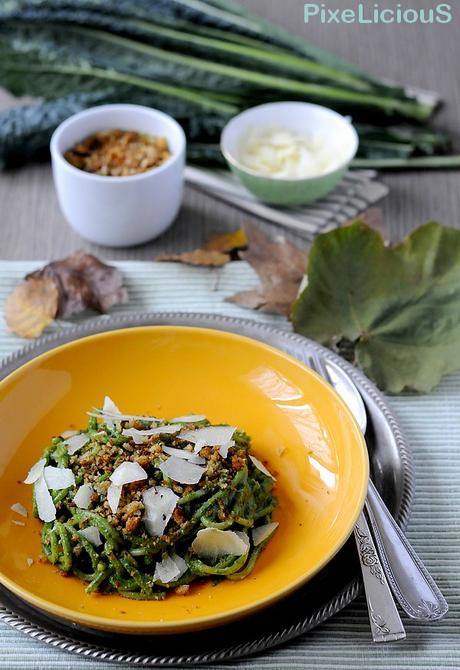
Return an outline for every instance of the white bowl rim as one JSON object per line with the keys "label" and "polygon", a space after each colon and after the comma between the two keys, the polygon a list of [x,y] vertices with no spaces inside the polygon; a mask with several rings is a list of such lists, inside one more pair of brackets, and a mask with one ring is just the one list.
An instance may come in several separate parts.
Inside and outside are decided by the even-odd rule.
{"label": "white bowl rim", "polygon": [[[355,128],[349,119],[330,108],[317,104],[299,101],[278,101],[258,105],[244,110],[232,118],[225,126],[221,134],[220,143],[220,149],[225,159],[231,164],[243,172],[255,177],[276,182],[280,182],[301,183],[321,179],[341,170],[349,164],[353,159],[357,152],[359,144],[359,138]],[[289,177],[265,175],[245,166],[229,151],[225,147],[226,134],[231,125],[240,122],[245,115],[255,110],[259,110],[276,107],[290,106],[291,105],[297,105],[326,112],[331,115],[335,116],[345,124],[351,132],[354,140],[353,148],[349,155],[337,166],[323,173],[314,176],[304,177]]]}
{"label": "white bowl rim", "polygon": [[[109,183],[132,182],[153,177],[165,171],[181,158],[186,146],[186,136],[180,124],[171,116],[155,108],[140,105],[125,103],[116,103],[114,104],[96,105],[71,115],[58,126],[53,133],[50,142],[50,150],[52,158],[58,162],[60,166],[74,174],[78,174],[81,178]],[[161,118],[165,121],[170,123],[178,133],[180,148],[176,153],[171,155],[169,159],[159,166],[138,174],[121,176],[100,175],[82,170],[74,166],[65,159],[63,153],[56,147],[61,134],[77,121],[87,116],[116,110],[129,111],[135,113],[139,111],[146,112],[157,118]]]}

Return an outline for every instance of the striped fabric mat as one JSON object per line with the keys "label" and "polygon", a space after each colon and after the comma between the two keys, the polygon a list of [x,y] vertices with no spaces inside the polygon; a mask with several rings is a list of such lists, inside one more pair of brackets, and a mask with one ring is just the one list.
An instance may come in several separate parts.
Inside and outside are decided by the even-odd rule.
{"label": "striped fabric mat", "polygon": [[389,190],[386,185],[376,180],[377,174],[374,170],[349,170],[334,191],[320,200],[309,205],[295,208],[285,208],[265,205],[258,200],[248,191],[239,182],[228,170],[221,170],[187,167],[186,172],[186,179],[189,184],[222,201],[238,208],[245,212],[299,233],[307,239],[312,239],[315,234],[325,232],[341,226],[348,221],[354,218],[387,195]]}
{"label": "striped fabric mat", "polygon": [[[430,396],[390,398],[413,448],[417,473],[416,502],[408,532],[409,538],[435,577],[449,602],[450,612],[447,618],[435,624],[423,625],[404,618],[407,640],[385,645],[372,645],[364,599],[360,598],[342,612],[309,634],[281,648],[263,655],[229,665],[215,666],[224,669],[230,667],[255,670],[346,670],[353,668],[368,670],[382,668],[389,670],[416,669],[437,670],[460,669],[460,374],[449,376]],[[255,286],[258,280],[251,268],[244,262],[233,263],[216,270],[193,268],[171,264],[124,262],[118,264],[125,274],[131,302],[116,311],[164,310],[201,311],[250,318],[284,328],[290,328],[285,319],[246,311],[224,302],[224,298],[244,288]],[[0,667],[11,669],[37,669],[46,670],[84,668],[110,669],[116,666],[97,663],[61,652],[32,640],[4,624],[0,624]],[[0,306],[4,303],[5,297],[26,272],[43,264],[35,262],[0,262]],[[21,340],[7,333],[0,316],[0,357],[23,345]]]}

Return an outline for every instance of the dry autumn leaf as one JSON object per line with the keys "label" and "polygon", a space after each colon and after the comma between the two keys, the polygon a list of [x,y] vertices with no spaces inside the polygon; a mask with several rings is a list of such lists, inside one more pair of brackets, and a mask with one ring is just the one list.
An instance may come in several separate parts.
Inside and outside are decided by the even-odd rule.
{"label": "dry autumn leaf", "polygon": [[39,336],[51,321],[56,317],[59,301],[59,292],[53,280],[46,277],[28,279],[17,286],[7,299],[5,305],[5,317],[8,328],[21,337],[32,338]]}
{"label": "dry autumn leaf", "polygon": [[244,229],[239,229],[233,232],[216,235],[209,239],[204,246],[204,249],[214,251],[218,251],[229,254],[233,256],[237,252],[247,248],[248,242]]}
{"label": "dry autumn leaf", "polygon": [[66,258],[49,263],[44,267],[26,276],[25,281],[18,286],[6,300],[5,313],[7,324],[11,331],[22,337],[37,337],[55,317],[66,318],[90,308],[99,312],[105,312],[116,304],[126,302],[127,292],[123,285],[123,275],[117,268],[103,263],[93,255],[78,252]]}
{"label": "dry autumn leaf", "polygon": [[127,302],[127,292],[123,285],[123,277],[121,271],[113,266],[105,264],[93,255],[80,252],[60,260],[51,262],[43,268],[28,275],[26,279],[45,276],[51,278],[59,289],[59,308],[57,316],[61,318],[67,318],[84,310],[91,309],[103,313],[108,311],[113,305]]}
{"label": "dry autumn leaf", "polygon": [[196,249],[195,250],[178,254],[166,254],[156,257],[155,261],[164,262],[178,262],[194,266],[209,267],[220,267],[230,262],[231,258],[229,254],[214,250]]}
{"label": "dry autumn leaf", "polygon": [[247,247],[247,239],[244,230],[240,229],[234,232],[216,235],[210,238],[203,247],[177,254],[163,254],[155,258],[156,261],[163,262],[177,262],[194,266],[205,267],[220,267],[230,262],[230,261],[239,259],[239,251]]}
{"label": "dry autumn leaf", "polygon": [[251,265],[259,276],[261,283],[259,287],[253,290],[244,291],[228,298],[227,301],[246,308],[285,315],[289,315],[291,306],[297,295],[307,265],[307,252],[301,250],[281,236],[274,240],[253,225],[249,225],[244,228],[248,242],[248,251],[240,253],[240,257]]}

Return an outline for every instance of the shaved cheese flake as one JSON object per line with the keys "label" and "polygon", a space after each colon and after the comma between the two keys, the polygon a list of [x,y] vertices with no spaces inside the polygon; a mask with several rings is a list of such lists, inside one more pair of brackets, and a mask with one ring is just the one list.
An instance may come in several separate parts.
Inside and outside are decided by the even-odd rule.
{"label": "shaved cheese flake", "polygon": [[52,466],[46,466],[44,469],[44,477],[49,490],[60,490],[68,488],[71,486],[75,485],[75,476],[71,469],[67,468],[60,468]]}
{"label": "shaved cheese flake", "polygon": [[141,444],[145,442],[149,436],[155,435],[168,434],[173,434],[178,432],[181,430],[181,426],[165,425],[164,426],[160,426],[150,429],[144,430],[140,430],[133,428],[123,429],[122,434],[125,436],[132,437],[133,441],[137,444]]}
{"label": "shaved cheese flake", "polygon": [[261,471],[261,472],[275,481],[276,481],[276,479],[269,471],[261,461],[254,457],[254,456],[250,455],[249,457],[257,469]]}
{"label": "shaved cheese flake", "polygon": [[[113,401],[109,396],[105,396],[102,411],[103,417],[107,426],[111,431],[115,426],[115,420],[121,420],[117,418],[121,415],[120,411]],[[113,418],[109,418],[111,414]]]}
{"label": "shaved cheese flake", "polygon": [[41,475],[34,485],[34,496],[37,508],[38,515],[41,520],[45,522],[49,522],[56,519],[56,509],[46,483],[44,475]]}
{"label": "shaved cheese flake", "polygon": [[252,529],[252,538],[254,546],[257,546],[262,543],[266,540],[272,535],[279,525],[276,521],[271,523],[268,523],[258,527]]}
{"label": "shaved cheese flake", "polygon": [[87,539],[90,543],[96,547],[98,547],[102,545],[101,537],[98,529],[94,526],[90,526],[78,531],[81,535]]}
{"label": "shaved cheese flake", "polygon": [[163,452],[171,456],[173,456],[187,460],[198,465],[202,465],[206,463],[206,460],[193,452],[186,451],[184,450],[166,446],[162,447]]}
{"label": "shaved cheese flake", "polygon": [[174,456],[170,456],[168,460],[164,461],[159,467],[165,477],[182,484],[197,484],[201,479],[206,470],[206,467],[202,467],[178,457]]}
{"label": "shaved cheese flake", "polygon": [[219,449],[219,453],[221,457],[225,459],[228,455],[228,451],[230,447],[234,447],[235,445],[235,440],[231,440],[226,443],[220,446]]}
{"label": "shaved cheese flake", "polygon": [[185,440],[194,444],[202,443],[202,446],[222,446],[231,440],[236,429],[236,427],[228,426],[207,426],[196,430],[185,431],[178,436],[179,439]]}
{"label": "shaved cheese flake", "polygon": [[204,415],[186,415],[182,416],[176,417],[171,420],[171,423],[195,423],[200,422],[206,420],[206,416]]}
{"label": "shaved cheese flake", "polygon": [[30,567],[31,567],[34,562],[32,558],[26,558],[26,562],[29,568]]}
{"label": "shaved cheese flake", "polygon": [[63,442],[67,447],[68,454],[73,455],[89,442],[90,438],[87,434],[77,434],[70,437]]}
{"label": "shaved cheese flake", "polygon": [[135,421],[152,422],[161,423],[164,419],[152,416],[144,415],[123,414],[123,413],[116,414],[108,412],[102,412],[87,412],[88,415],[93,416],[100,417],[103,415],[116,420],[121,421]]}
{"label": "shaved cheese flake", "polygon": [[179,496],[167,487],[159,486],[152,487],[143,492],[143,500],[145,511],[143,519],[147,532],[152,536],[159,537],[163,534],[166,527],[179,500]]}
{"label": "shaved cheese flake", "polygon": [[185,573],[188,568],[187,563],[179,556],[176,555],[172,557],[167,556],[166,558],[156,564],[154,575],[154,579],[163,583],[169,583],[178,579]]}
{"label": "shaved cheese flake", "polygon": [[113,400],[107,395],[104,397],[104,401],[102,411],[105,414],[120,415],[121,413],[119,409],[115,404]]}
{"label": "shaved cheese flake", "polygon": [[122,491],[122,486],[118,485],[112,483],[109,487],[107,491],[107,501],[111,510],[113,514],[116,514],[117,512]]}
{"label": "shaved cheese flake", "polygon": [[117,467],[109,478],[114,485],[120,486],[137,481],[143,480],[148,478],[147,472],[136,462],[125,461]]}
{"label": "shaved cheese flake", "polygon": [[169,556],[156,564],[154,574],[154,580],[159,581],[163,583],[168,583],[176,580],[179,573],[179,570],[174,561]]}
{"label": "shaved cheese flake", "polygon": [[105,395],[102,411],[99,410],[86,413],[90,416],[104,419],[109,428],[114,428],[114,421],[127,421],[136,420],[154,422],[160,422],[163,420],[156,417],[148,416],[125,414],[121,413],[119,409],[111,399],[111,398]]}
{"label": "shaved cheese flake", "polygon": [[42,476],[46,463],[46,459],[43,458],[33,465],[24,481],[25,484],[32,484],[36,482]]}
{"label": "shaved cheese flake", "polygon": [[194,452],[195,454],[199,454],[202,448],[204,448],[206,445],[205,440],[198,440],[195,444],[194,448]]}
{"label": "shaved cheese flake", "polygon": [[69,430],[67,431],[63,431],[65,432],[61,433],[61,438],[65,439],[65,440],[75,435],[79,434],[79,431],[75,430]]}
{"label": "shaved cheese flake", "polygon": [[247,533],[242,531],[234,531],[235,533],[244,543],[247,549],[248,553],[250,549],[250,541]]}
{"label": "shaved cheese flake", "polygon": [[245,554],[249,551],[249,543],[246,536],[244,540],[237,532],[226,530],[225,531],[213,528],[206,528],[199,531],[191,545],[191,550],[201,558],[215,560],[221,557],[230,555],[241,556]]}
{"label": "shaved cheese flake", "polygon": [[183,576],[188,569],[188,565],[184,559],[176,554],[175,554],[172,558],[179,570],[179,575],[178,573],[177,579],[178,579]]}
{"label": "shaved cheese flake", "polygon": [[12,504],[10,509],[20,515],[26,518],[27,518],[28,514],[27,510],[20,502]]}
{"label": "shaved cheese flake", "polygon": [[77,507],[84,509],[88,509],[90,505],[91,501],[91,497],[94,492],[94,490],[91,484],[85,484],[80,486],[75,495],[73,500]]}
{"label": "shaved cheese flake", "polygon": [[13,524],[17,526],[21,526],[24,527],[25,525],[25,523],[24,522],[13,519],[12,522]]}

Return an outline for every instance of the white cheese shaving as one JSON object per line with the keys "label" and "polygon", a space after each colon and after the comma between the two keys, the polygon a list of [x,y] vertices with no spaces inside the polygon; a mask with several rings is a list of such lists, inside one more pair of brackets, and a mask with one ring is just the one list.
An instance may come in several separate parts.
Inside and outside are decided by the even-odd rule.
{"label": "white cheese shaving", "polygon": [[198,465],[202,465],[206,463],[206,460],[193,452],[166,446],[162,447],[163,452],[171,456],[173,456],[187,460]]}
{"label": "white cheese shaving", "polygon": [[79,434],[79,431],[75,430],[68,430],[61,433],[61,438],[66,439],[75,435]]}
{"label": "white cheese shaving", "polygon": [[154,575],[154,580],[164,583],[169,583],[178,579],[185,573],[188,568],[187,563],[180,556],[174,555],[176,556],[166,558],[156,564]]}
{"label": "white cheese shaving", "polygon": [[34,562],[32,558],[26,558],[26,562],[29,568],[30,567],[31,567]]}
{"label": "white cheese shaving", "polygon": [[184,559],[176,554],[172,556],[172,559],[176,565],[179,570],[179,574],[177,575],[176,579],[178,579],[183,576],[188,569],[188,565]]}
{"label": "white cheese shaving", "polygon": [[[104,414],[105,423],[109,429],[113,429],[115,425],[115,421],[116,420],[121,420],[116,418],[122,413],[120,411],[113,401],[109,396],[105,396],[102,411],[103,416]],[[109,418],[109,414],[115,417],[115,420],[112,418]]]}
{"label": "white cheese shaving", "polygon": [[75,479],[74,474],[70,468],[60,468],[52,466],[46,466],[44,469],[44,477],[47,485],[50,490],[60,490],[68,488],[75,484]]}
{"label": "white cheese shaving", "polygon": [[91,484],[85,484],[80,486],[75,495],[73,500],[77,507],[84,509],[88,509],[90,505],[91,501],[91,497],[94,492],[94,490]]}
{"label": "white cheese shaving", "polygon": [[237,532],[226,530],[225,531],[213,528],[207,528],[199,530],[191,546],[192,551],[202,558],[213,560],[229,555],[241,556],[245,554],[249,551],[249,543],[247,537],[243,538]]}
{"label": "white cheese shaving", "polygon": [[240,531],[234,531],[237,536],[243,541],[248,551],[250,550],[250,541],[248,536],[246,532]]}
{"label": "white cheese shaving", "polygon": [[164,461],[159,467],[165,477],[182,484],[197,484],[201,479],[206,470],[206,467],[202,467],[178,457],[174,456],[170,456],[168,460]]}
{"label": "white cheese shaving", "polygon": [[102,542],[100,534],[98,529],[94,526],[90,526],[78,531],[85,538],[92,544],[96,547],[101,546]]}
{"label": "white cheese shaving", "polygon": [[102,409],[103,413],[118,415],[122,414],[121,413],[118,407],[110,397],[106,395],[104,398],[103,407]]}
{"label": "white cheese shaving", "polygon": [[194,448],[194,452],[195,454],[199,454],[202,448],[204,448],[206,444],[205,440],[198,440],[195,444]]}
{"label": "white cheese shaving", "polygon": [[226,443],[220,446],[219,449],[219,453],[222,458],[227,458],[229,449],[230,448],[236,445],[234,440],[231,440]]}
{"label": "white cheese shaving", "polygon": [[154,422],[160,422],[163,420],[152,416],[147,416],[127,414],[123,414],[115,404],[111,398],[105,395],[102,411],[87,412],[87,415],[102,419],[111,430],[114,426],[115,421],[127,421],[136,420]]}
{"label": "white cheese shaving", "polygon": [[137,481],[143,480],[148,478],[148,474],[137,462],[125,461],[117,467],[109,478],[114,485],[120,486]]}
{"label": "white cheese shaving", "polygon": [[36,463],[32,466],[24,482],[26,484],[32,484],[36,482],[42,475],[46,464],[46,459],[42,458]]}
{"label": "white cheese shaving", "polygon": [[177,436],[179,439],[187,441],[196,445],[201,443],[201,448],[205,446],[221,446],[227,443],[231,440],[236,429],[236,427],[228,426],[207,426],[199,429],[185,431]]}
{"label": "white cheese shaving", "polygon": [[21,526],[24,527],[25,525],[25,523],[24,522],[13,519],[12,518],[12,523],[17,526]]}
{"label": "white cheese shaving", "polygon": [[17,502],[17,503],[12,504],[10,509],[20,515],[26,518],[27,518],[28,514],[27,510],[21,503]]}
{"label": "white cheese shaving", "polygon": [[176,417],[171,420],[171,423],[195,423],[200,422],[207,419],[205,415],[185,415],[183,416]]}
{"label": "white cheese shaving", "polygon": [[266,540],[272,535],[279,525],[276,521],[271,523],[268,523],[258,527],[252,529],[252,538],[254,546],[257,546],[262,543]]}
{"label": "white cheese shaving", "polygon": [[276,481],[276,479],[269,471],[261,461],[254,457],[254,456],[250,455],[249,457],[257,469],[261,471],[261,472],[275,481]]}
{"label": "white cheese shaving", "polygon": [[153,422],[160,423],[164,421],[164,419],[157,417],[145,415],[140,415],[126,414],[120,413],[118,414],[107,412],[93,410],[95,411],[87,412],[87,415],[96,417],[97,418],[102,418],[107,417],[114,420],[119,421],[134,421]]}
{"label": "white cheese shaving", "polygon": [[34,496],[37,508],[38,515],[41,520],[45,522],[49,522],[56,519],[56,509],[46,483],[44,475],[41,475],[34,485]]}
{"label": "white cheese shaving", "polygon": [[269,126],[250,127],[240,143],[239,158],[244,166],[259,174],[274,177],[297,179],[319,176],[331,170],[338,168],[345,159],[349,150],[346,139],[337,138],[335,133],[329,134],[319,131],[302,134],[287,127]]}
{"label": "white cheese shaving", "polygon": [[116,514],[117,512],[122,491],[122,486],[116,485],[112,483],[107,490],[107,501],[111,510],[113,514]]}
{"label": "white cheese shaving", "polygon": [[144,430],[140,430],[133,428],[123,429],[122,434],[125,436],[132,437],[133,441],[137,444],[141,444],[145,442],[149,436],[155,435],[168,434],[173,434],[178,432],[181,430],[181,426],[165,425],[164,426],[160,426],[150,429]]}
{"label": "white cheese shaving", "polygon": [[152,487],[143,492],[143,500],[145,511],[143,521],[147,531],[151,536],[160,537],[163,533],[170,519],[180,497],[167,487],[159,486]]}
{"label": "white cheese shaving", "polygon": [[70,437],[63,442],[67,447],[68,454],[73,455],[89,442],[90,438],[88,435],[82,434],[77,434]]}

